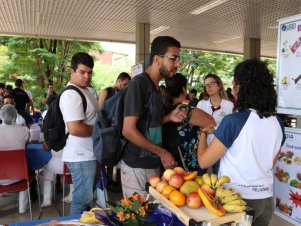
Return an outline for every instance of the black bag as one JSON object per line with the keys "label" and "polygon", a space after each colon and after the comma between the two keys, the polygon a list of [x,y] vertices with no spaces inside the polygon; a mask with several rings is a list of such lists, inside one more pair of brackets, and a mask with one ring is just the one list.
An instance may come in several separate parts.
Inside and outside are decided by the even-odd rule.
{"label": "black bag", "polygon": [[[107,166],[114,166],[118,164],[122,157],[125,145],[126,145],[127,141],[122,135],[123,120],[124,104],[124,98],[126,94],[128,88],[124,88],[105,101],[104,106],[100,109],[98,113],[98,117],[94,125],[92,134],[93,140],[93,149],[97,160],[101,163]],[[150,93],[152,92],[152,88],[148,78],[142,75],[148,82],[147,88]],[[150,108],[151,101],[151,97],[146,107],[146,110]]]}
{"label": "black bag", "polygon": [[82,99],[84,112],[86,112],[87,104],[86,98],[85,97],[83,93],[76,87],[72,85],[69,85],[62,91],[60,95],[56,97],[56,99],[52,101],[46,114],[43,125],[43,129],[44,139],[46,143],[49,147],[55,151],[59,151],[63,149],[65,147],[67,138],[68,138],[69,133],[66,134],[65,129],[65,124],[61,110],[59,106],[60,98],[61,94],[65,91],[71,89],[76,91],[80,95]]}

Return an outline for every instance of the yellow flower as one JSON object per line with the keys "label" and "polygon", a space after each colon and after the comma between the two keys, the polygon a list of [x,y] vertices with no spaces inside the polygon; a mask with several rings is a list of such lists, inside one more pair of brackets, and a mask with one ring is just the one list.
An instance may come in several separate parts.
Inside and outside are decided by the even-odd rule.
{"label": "yellow flower", "polygon": [[131,213],[131,218],[134,220],[136,217],[134,213]]}
{"label": "yellow flower", "polygon": [[140,215],[144,217],[145,215],[146,217],[146,213],[144,207],[143,206],[139,208]]}
{"label": "yellow flower", "polygon": [[124,221],[125,220],[123,212],[119,212],[118,211],[117,216],[120,221]]}
{"label": "yellow flower", "polygon": [[132,202],[130,200],[126,199],[122,199],[121,202],[122,206],[131,206]]}

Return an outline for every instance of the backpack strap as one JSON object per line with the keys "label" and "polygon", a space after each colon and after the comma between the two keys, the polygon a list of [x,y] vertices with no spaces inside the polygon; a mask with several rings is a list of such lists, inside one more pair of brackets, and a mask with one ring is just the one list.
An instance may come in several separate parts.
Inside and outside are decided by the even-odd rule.
{"label": "backpack strap", "polygon": [[86,111],[87,107],[87,103],[86,98],[79,88],[76,88],[78,87],[72,85],[68,85],[67,88],[66,86],[62,93],[67,90],[74,90],[81,96],[83,104],[84,114]]}

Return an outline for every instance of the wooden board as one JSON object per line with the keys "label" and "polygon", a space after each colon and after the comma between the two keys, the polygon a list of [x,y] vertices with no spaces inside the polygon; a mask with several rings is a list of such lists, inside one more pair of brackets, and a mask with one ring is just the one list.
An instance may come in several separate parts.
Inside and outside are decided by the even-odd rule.
{"label": "wooden board", "polygon": [[245,212],[233,213],[226,213],[223,217],[219,217],[209,212],[207,208],[203,206],[197,209],[192,209],[186,206],[180,207],[178,207],[173,204],[166,198],[156,190],[153,187],[149,186],[148,191],[150,195],[151,195],[163,205],[176,215],[185,225],[190,226],[194,225],[197,226],[202,225],[202,222],[205,221],[210,222],[212,226],[223,224],[223,223],[238,222],[240,221],[242,216],[246,213]]}

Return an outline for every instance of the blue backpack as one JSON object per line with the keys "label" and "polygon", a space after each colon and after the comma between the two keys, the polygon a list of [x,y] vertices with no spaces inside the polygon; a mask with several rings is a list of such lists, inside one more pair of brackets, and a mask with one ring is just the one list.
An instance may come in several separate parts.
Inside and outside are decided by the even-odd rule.
{"label": "blue backpack", "polygon": [[[123,121],[124,103],[124,99],[128,88],[124,88],[105,101],[104,105],[98,112],[98,116],[94,125],[92,134],[93,142],[93,149],[97,160],[104,165],[109,166],[114,166],[118,164],[122,157],[125,145],[126,145],[127,141],[122,134]],[[152,93],[152,87],[147,77],[143,75],[137,75],[145,78],[148,82],[147,88],[148,92]],[[150,109],[152,98],[150,98],[146,106],[146,111]]]}

